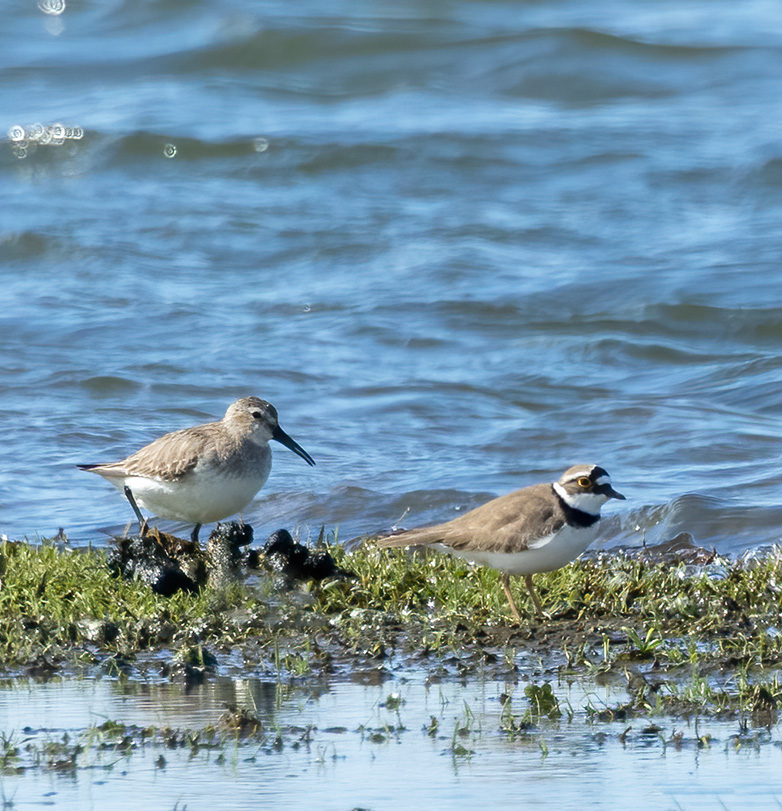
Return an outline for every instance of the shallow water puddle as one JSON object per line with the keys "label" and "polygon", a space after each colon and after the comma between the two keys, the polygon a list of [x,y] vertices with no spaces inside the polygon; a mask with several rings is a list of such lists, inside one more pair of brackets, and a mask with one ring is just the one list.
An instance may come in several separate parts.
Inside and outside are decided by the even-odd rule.
{"label": "shallow water puddle", "polygon": [[[188,692],[181,685],[104,681],[18,682],[0,684],[0,730],[4,755],[0,800],[19,808],[111,808],[116,809],[312,808],[325,809],[424,807],[473,808],[487,802],[488,791],[494,807],[608,808],[631,802],[639,809],[778,808],[782,805],[782,752],[778,730],[749,730],[740,736],[737,721],[689,723],[661,716],[608,723],[590,722],[585,708],[618,704],[623,691],[578,684],[552,686],[563,715],[557,720],[536,717],[531,727],[522,724],[530,703],[522,685],[483,680],[467,684],[395,680],[378,686],[341,682],[314,689],[259,681],[219,679]],[[264,725],[260,736],[213,746],[196,732],[218,722],[228,703],[250,710]],[[140,732],[147,727],[176,729],[164,735]],[[107,719],[113,733],[100,732]]]}

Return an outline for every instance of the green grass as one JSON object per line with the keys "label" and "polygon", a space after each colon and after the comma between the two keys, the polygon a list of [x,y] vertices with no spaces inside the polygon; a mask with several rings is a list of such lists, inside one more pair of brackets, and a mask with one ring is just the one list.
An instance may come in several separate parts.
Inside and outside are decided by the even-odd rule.
{"label": "green grass", "polygon": [[[10,673],[21,667],[102,665],[118,674],[145,651],[170,650],[172,667],[209,669],[211,657],[241,645],[249,666],[284,679],[304,679],[361,662],[410,663],[457,675],[492,667],[495,674],[512,673],[518,649],[535,655],[547,670],[618,679],[653,671],[682,674],[692,689],[686,701],[720,705],[721,677],[731,695],[748,707],[754,686],[764,684],[774,703],[780,695],[774,670],[782,661],[782,589],[777,585],[782,559],[780,552],[752,562],[722,560],[703,568],[668,562],[649,563],[626,555],[601,555],[534,578],[548,617],[536,617],[522,583],[512,583],[518,604],[525,617],[521,625],[513,624],[497,573],[441,554],[383,550],[369,542],[350,552],[334,542],[327,546],[340,565],[356,573],[354,579],[327,581],[320,586],[303,586],[293,593],[275,593],[269,579],[256,578],[254,585],[239,583],[163,599],[139,581],[125,581],[110,575],[103,552],[4,541],[0,546],[0,669]],[[650,708],[685,702],[673,689],[646,690],[642,687],[632,693]]]}
{"label": "green grass", "polygon": [[[646,656],[666,649],[666,637],[709,639],[724,647],[735,643],[741,648],[751,633],[756,653],[776,656],[782,649],[773,629],[782,615],[782,588],[776,585],[782,559],[778,553],[761,562],[722,561],[716,566],[700,569],[679,563],[646,563],[635,557],[604,554],[534,578],[549,619],[535,617],[526,591],[518,581],[512,582],[517,602],[531,626],[548,625],[551,621],[568,621],[576,626],[582,621],[614,623],[620,619],[637,650]],[[480,567],[472,567],[450,556],[434,553],[427,555],[382,550],[368,544],[350,555],[339,548],[333,551],[341,564],[355,571],[358,578],[348,589],[338,582],[321,593],[318,607],[327,613],[346,610],[384,612],[398,619],[420,615],[470,624],[509,625],[513,622],[496,572]]]}
{"label": "green grass", "polygon": [[119,653],[131,653],[155,646],[216,640],[224,629],[220,608],[241,606],[245,599],[244,589],[239,584],[222,591],[205,590],[196,596],[182,593],[163,599],[141,582],[118,579],[109,572],[104,552],[62,549],[45,543],[40,545],[4,541],[0,546],[0,664],[11,666],[85,647]]}
{"label": "green grass", "polygon": [[[512,583],[523,621],[514,624],[496,573],[443,555],[379,549],[371,541],[350,552],[333,541],[327,546],[339,565],[355,573],[355,578],[301,586],[292,592],[278,592],[265,576],[163,599],[145,584],[112,576],[103,551],[10,542],[0,543],[0,673],[101,672],[122,678],[134,667],[143,669],[145,658],[158,676],[163,661],[172,678],[210,678],[231,651],[234,664],[240,652],[248,672],[276,678],[281,685],[307,683],[340,672],[402,672],[410,668],[434,677],[506,680],[510,686],[522,675],[515,699],[502,695],[497,728],[509,740],[547,754],[547,731],[584,717],[600,735],[659,737],[661,746],[682,746],[682,732],[660,735],[661,719],[694,718],[696,734],[688,745],[710,746],[710,739],[697,733],[698,718],[731,718],[739,730],[724,746],[754,745],[760,730],[776,725],[782,694],[782,551],[760,560],[718,560],[704,568],[675,562],[647,562],[631,556],[602,554],[534,579],[548,617],[535,616],[524,585]],[[216,725],[199,730],[141,729],[109,721],[72,738],[0,736],[0,775],[32,770],[69,774],[98,765],[107,767],[150,745],[160,749],[156,767],[164,768],[171,749],[214,754],[216,766],[228,760],[240,745],[270,753],[311,743],[312,730],[265,728],[251,711],[231,706]],[[444,742],[456,765],[473,756],[483,733],[467,703],[461,713],[445,707],[424,726],[423,734]],[[385,746],[406,734],[404,700],[392,692],[378,710],[378,725],[358,730],[370,745]],[[573,708],[557,688],[571,679],[625,688],[614,705],[606,705],[603,690],[587,693],[586,706]],[[626,729],[617,735],[610,721]]]}

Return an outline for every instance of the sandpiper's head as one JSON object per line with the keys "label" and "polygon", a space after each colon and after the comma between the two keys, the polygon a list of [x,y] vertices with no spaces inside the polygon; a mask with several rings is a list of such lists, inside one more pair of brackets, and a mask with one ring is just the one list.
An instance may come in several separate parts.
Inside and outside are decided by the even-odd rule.
{"label": "sandpiper's head", "polygon": [[315,465],[314,461],[306,451],[300,446],[279,426],[277,411],[274,406],[266,401],[256,397],[246,397],[235,401],[228,408],[223,420],[230,428],[242,434],[249,434],[249,438],[258,444],[263,444],[273,439],[279,442],[302,458],[310,465]]}
{"label": "sandpiper's head", "polygon": [[561,498],[571,507],[595,515],[599,515],[601,506],[610,498],[625,500],[624,496],[612,488],[610,476],[604,468],[596,465],[588,465],[580,464],[568,469],[553,486]]}

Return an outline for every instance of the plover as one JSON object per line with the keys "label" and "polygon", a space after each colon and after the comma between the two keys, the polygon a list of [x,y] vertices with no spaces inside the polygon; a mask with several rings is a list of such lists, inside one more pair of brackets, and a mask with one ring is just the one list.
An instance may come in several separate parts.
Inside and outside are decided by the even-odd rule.
{"label": "plover", "polygon": [[147,526],[137,504],[159,517],[195,524],[191,537],[195,543],[202,524],[221,520],[239,512],[249,503],[268,478],[271,467],[271,451],[268,445],[269,440],[276,440],[314,466],[314,460],[279,426],[277,410],[271,404],[257,397],[244,397],[230,404],[223,419],[166,434],[123,460],[111,463],[79,465],[81,469],[101,475],[125,493],[144,531]]}
{"label": "plover", "polygon": [[571,467],[555,483],[533,485],[495,499],[448,522],[433,526],[414,529],[380,539],[379,545],[385,547],[424,545],[500,571],[502,585],[514,617],[519,622],[521,618],[510,589],[510,575],[523,576],[538,613],[543,614],[542,606],[533,587],[532,574],[559,569],[579,556],[595,538],[602,505],[610,498],[625,500],[624,496],[613,489],[609,474],[601,466],[584,464]]}

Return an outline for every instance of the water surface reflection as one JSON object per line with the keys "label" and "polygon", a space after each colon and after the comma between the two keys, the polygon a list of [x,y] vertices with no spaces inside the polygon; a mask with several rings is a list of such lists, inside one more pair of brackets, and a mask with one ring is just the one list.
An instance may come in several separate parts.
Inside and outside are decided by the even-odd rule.
{"label": "water surface reflection", "polygon": [[[471,809],[484,802],[490,788],[493,805],[503,807],[607,808],[632,803],[639,809],[682,808],[779,808],[782,784],[775,766],[779,756],[779,730],[740,730],[736,721],[679,720],[662,717],[593,724],[586,709],[618,704],[625,695],[622,690],[584,683],[552,684],[563,715],[558,720],[530,716],[524,685],[490,681],[430,684],[412,677],[373,685],[343,682],[303,687],[253,679],[217,679],[188,692],[182,685],[105,680],[7,681],[0,684],[0,733],[18,747],[22,771],[6,766],[2,778],[2,796],[17,809],[53,805],[59,808],[129,808],[172,809],[255,808],[384,809],[423,806]],[[262,735],[217,747],[161,744],[152,737],[129,736],[125,746],[102,747],[95,729],[108,720],[129,726],[200,730],[218,722],[227,705],[238,705],[256,714],[264,726]],[[51,752],[64,741],[80,748],[70,768],[58,768]]]}

